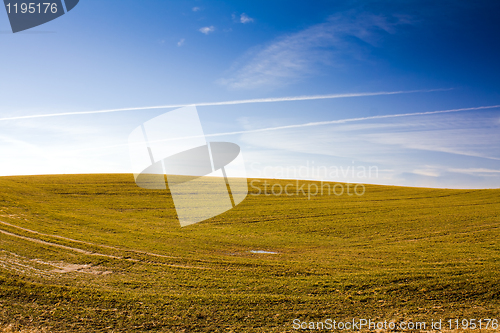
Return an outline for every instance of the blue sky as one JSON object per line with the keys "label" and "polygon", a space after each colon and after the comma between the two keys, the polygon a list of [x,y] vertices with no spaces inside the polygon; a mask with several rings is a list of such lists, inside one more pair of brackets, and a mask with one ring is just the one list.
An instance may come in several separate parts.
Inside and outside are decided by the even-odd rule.
{"label": "blue sky", "polygon": [[[249,176],[319,179],[397,185],[463,188],[500,188],[500,107],[492,107],[500,104],[500,21],[500,3],[492,1],[210,1],[119,0],[113,1],[82,0],[76,8],[56,20],[24,32],[12,34],[5,10],[0,9],[0,119],[0,153],[3,158],[0,175],[106,172],[131,172],[127,143],[128,134],[143,122],[172,109],[140,109],[120,112],[6,120],[4,118],[113,109],[332,94],[360,94],[354,97],[204,106],[197,106],[205,134],[236,133],[210,137],[214,140],[235,142],[241,146]],[[352,170],[358,171],[371,166],[380,170],[376,175],[353,177]],[[396,94],[362,95],[374,92],[404,92]],[[439,113],[428,112],[458,109],[467,110]],[[417,115],[377,118],[412,113]]]}

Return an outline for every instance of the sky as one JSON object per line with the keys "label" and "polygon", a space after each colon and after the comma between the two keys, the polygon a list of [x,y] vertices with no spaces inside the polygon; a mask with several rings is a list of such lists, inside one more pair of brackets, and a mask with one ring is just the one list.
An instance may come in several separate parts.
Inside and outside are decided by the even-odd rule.
{"label": "sky", "polygon": [[448,188],[500,188],[500,20],[500,3],[493,1],[252,1],[82,0],[71,12],[40,26],[13,35],[5,9],[0,8],[0,176],[75,173],[132,173],[128,142],[128,135],[144,122],[185,105],[196,105],[207,141],[228,141],[240,145],[248,177],[310,179],[391,185]]}

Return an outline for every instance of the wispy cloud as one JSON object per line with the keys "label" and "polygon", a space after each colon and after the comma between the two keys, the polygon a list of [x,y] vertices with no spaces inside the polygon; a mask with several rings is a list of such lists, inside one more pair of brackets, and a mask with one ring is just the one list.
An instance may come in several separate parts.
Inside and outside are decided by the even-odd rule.
{"label": "wispy cloud", "polygon": [[210,33],[215,31],[215,27],[213,26],[206,26],[208,27],[203,27],[199,29],[200,32],[207,35]]}
{"label": "wispy cloud", "polygon": [[463,169],[455,168],[451,168],[447,170],[450,172],[461,173],[473,175],[480,174],[500,174],[500,170],[484,168],[471,168]]}
{"label": "wispy cloud", "polygon": [[[418,147],[411,147],[405,145],[406,141],[416,142],[423,137],[429,137],[428,133],[423,133],[426,131],[417,132],[417,138],[412,137],[410,140],[405,140],[404,132],[402,137],[394,138],[390,138],[383,142],[379,141],[373,134],[364,133],[368,130],[380,132],[391,128],[401,128],[401,126],[412,126],[416,121],[392,124],[370,124],[362,126],[353,126],[347,127],[347,124],[352,123],[384,119],[395,119],[399,118],[435,115],[495,108],[500,108],[500,104],[495,106],[488,106],[468,108],[422,112],[372,116],[368,117],[348,118],[328,121],[304,123],[300,124],[250,129],[235,131],[206,134],[202,137],[218,137],[238,135],[259,134],[279,131],[285,133],[293,133],[286,130],[305,129],[318,126],[337,125],[341,125],[345,127],[335,127],[335,133],[341,137],[347,134],[344,132],[362,131],[364,135],[357,135],[358,138],[363,136],[365,140],[377,145],[398,145],[404,148],[412,148],[426,150],[430,150],[422,146]],[[434,146],[435,151],[451,153],[468,156],[472,156],[486,158],[494,160],[500,160],[500,158],[483,156],[475,154],[471,155],[466,153],[455,151],[445,151],[437,145]],[[280,142],[273,132],[273,139],[268,142],[266,137],[262,142],[262,135],[252,136],[258,138],[264,146],[272,147],[274,143]],[[294,135],[295,139],[306,143],[307,150],[312,152],[309,146],[310,142],[301,136],[297,137]],[[164,142],[172,140],[195,138],[191,136],[179,137],[173,139],[162,140],[150,142]],[[296,147],[300,145],[287,139],[282,142],[286,142],[285,146],[291,146]],[[309,137],[318,142],[325,142],[328,140],[319,139],[313,135]],[[429,126],[428,122],[417,123],[417,126],[424,127]],[[99,149],[118,147],[114,146],[104,147],[102,145]],[[333,134],[327,131],[326,135],[330,137]],[[429,141],[435,140],[435,137],[430,137]],[[451,124],[448,119],[445,124]],[[466,135],[460,135],[468,140]],[[313,133],[320,133],[316,129]],[[274,148],[285,148],[280,146]],[[387,133],[383,133],[387,137]]]}
{"label": "wispy cloud", "polygon": [[254,19],[248,16],[247,14],[243,13],[240,16],[240,22],[244,24],[252,22],[254,22]]}
{"label": "wispy cloud", "polygon": [[180,39],[177,43],[177,47],[178,45],[179,47],[183,45],[185,41],[185,39],[184,38]]}
{"label": "wispy cloud", "polygon": [[[312,26],[299,32],[283,36],[274,41],[255,54],[246,56],[252,59],[243,65],[235,64],[227,77],[218,80],[218,83],[237,89],[245,89],[266,86],[273,86],[286,84],[295,80],[317,72],[319,66],[326,66],[339,65],[341,57],[359,58],[360,48],[353,40],[362,41],[365,46],[370,45],[374,46],[378,44],[383,32],[392,34],[396,32],[396,28],[400,25],[410,23],[406,17],[388,17],[370,14],[343,13],[330,17],[326,22]],[[243,22],[243,13],[240,21]]]}
{"label": "wispy cloud", "polygon": [[[374,183],[395,185],[458,188],[485,188],[500,187],[500,132],[497,125],[491,126],[492,120],[496,119],[497,111],[457,113],[458,109],[449,109],[451,113],[441,112],[446,110],[423,113],[388,115],[383,118],[364,117],[344,119],[322,123],[321,128],[313,127],[321,123],[309,123],[261,129],[243,131],[240,136],[231,137],[232,141],[240,140],[239,144],[245,149],[245,157],[248,161],[249,151],[265,170],[274,164],[279,166],[304,164],[309,161],[308,166],[349,165],[355,161],[380,168],[394,170],[384,175],[385,179],[374,179]],[[279,155],[272,163],[267,160],[269,155]],[[363,125],[377,125],[368,127]]]}
{"label": "wispy cloud", "polygon": [[440,175],[440,174],[436,169],[430,168],[426,168],[428,169],[417,169],[413,170],[413,173],[419,175],[430,177],[439,177]]}
{"label": "wispy cloud", "polygon": [[[492,105],[490,106],[481,106],[469,108],[455,109],[421,112],[403,113],[383,115],[373,116],[367,117],[351,118],[335,120],[322,121],[300,124],[271,127],[249,130],[213,134],[209,134],[205,136],[217,136],[254,133],[274,131],[299,128],[321,126],[328,125],[343,124],[361,121],[383,119],[395,118],[410,117],[423,116],[447,113],[462,112],[479,110],[500,108],[500,105]],[[398,144],[402,142],[399,137],[397,141],[395,139],[386,137],[387,144],[391,143]]]}
{"label": "wispy cloud", "polygon": [[[498,153],[498,146],[496,143],[500,139],[500,135],[494,133],[477,130],[465,129],[431,130],[426,128],[425,130],[394,133],[381,133],[371,134],[369,138],[372,143],[389,146],[396,146],[406,150],[419,151],[423,151],[439,153],[445,153],[449,155],[458,155],[500,161],[500,156]],[[428,127],[433,127],[430,123]]]}
{"label": "wispy cloud", "polygon": [[193,7],[192,10],[194,12],[200,11],[202,9],[199,7]]}

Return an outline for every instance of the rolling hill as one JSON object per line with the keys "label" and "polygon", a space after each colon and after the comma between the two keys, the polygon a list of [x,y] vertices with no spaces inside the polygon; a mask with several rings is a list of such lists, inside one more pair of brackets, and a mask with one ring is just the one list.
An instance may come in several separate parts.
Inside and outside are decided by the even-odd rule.
{"label": "rolling hill", "polygon": [[0,177],[0,324],[11,329],[35,329],[55,332],[294,332],[297,325],[323,322],[327,319],[345,322],[360,320],[428,323],[442,319],[443,329],[473,319],[500,319],[500,190],[454,190],[366,185],[364,195],[308,194],[309,185],[319,182],[280,180],[266,180],[270,184],[289,185],[289,195],[267,195],[262,182],[254,183],[247,198],[232,210],[206,221],[183,228],[179,226],[169,191],[140,189],[131,175],[96,174],[7,177]]}

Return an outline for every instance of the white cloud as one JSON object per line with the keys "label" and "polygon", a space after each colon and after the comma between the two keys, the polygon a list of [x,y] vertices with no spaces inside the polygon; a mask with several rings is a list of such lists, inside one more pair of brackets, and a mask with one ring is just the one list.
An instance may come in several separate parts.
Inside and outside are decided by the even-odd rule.
{"label": "white cloud", "polygon": [[207,35],[212,32],[215,31],[215,27],[214,26],[210,26],[208,27],[203,27],[199,29],[200,33],[201,31],[202,33]]}
{"label": "white cloud", "polygon": [[[342,64],[341,58],[349,57],[358,59],[363,58],[364,50],[368,45],[376,46],[381,38],[381,32],[394,33],[398,25],[409,23],[407,19],[398,17],[387,17],[368,14],[361,14],[343,13],[330,17],[325,23],[317,24],[296,33],[285,35],[262,48],[260,52],[245,55],[251,59],[242,66],[238,64],[234,65],[227,78],[221,78],[218,82],[231,88],[254,88],[262,86],[273,86],[286,84],[319,71],[318,66],[337,66]],[[244,18],[242,13],[241,22],[245,24]],[[353,40],[363,41],[358,44]],[[245,14],[245,19],[249,19]]]}
{"label": "white cloud", "polygon": [[249,17],[247,14],[243,13],[242,13],[240,17],[240,22],[244,24],[247,23],[254,22],[254,19]]}
{"label": "white cloud", "polygon": [[179,45],[179,47],[183,45],[185,41],[185,39],[183,38],[181,39],[180,40],[177,44],[178,47]]}
{"label": "white cloud", "polygon": [[416,169],[412,171],[415,174],[430,177],[439,177],[440,175],[440,173],[435,169]]}
{"label": "white cloud", "polygon": [[450,172],[461,173],[473,175],[480,174],[500,174],[500,170],[484,168],[471,168],[463,169],[455,168],[451,168],[447,170]]}
{"label": "white cloud", "polygon": [[192,10],[194,12],[200,11],[202,9],[199,7],[193,7]]}

